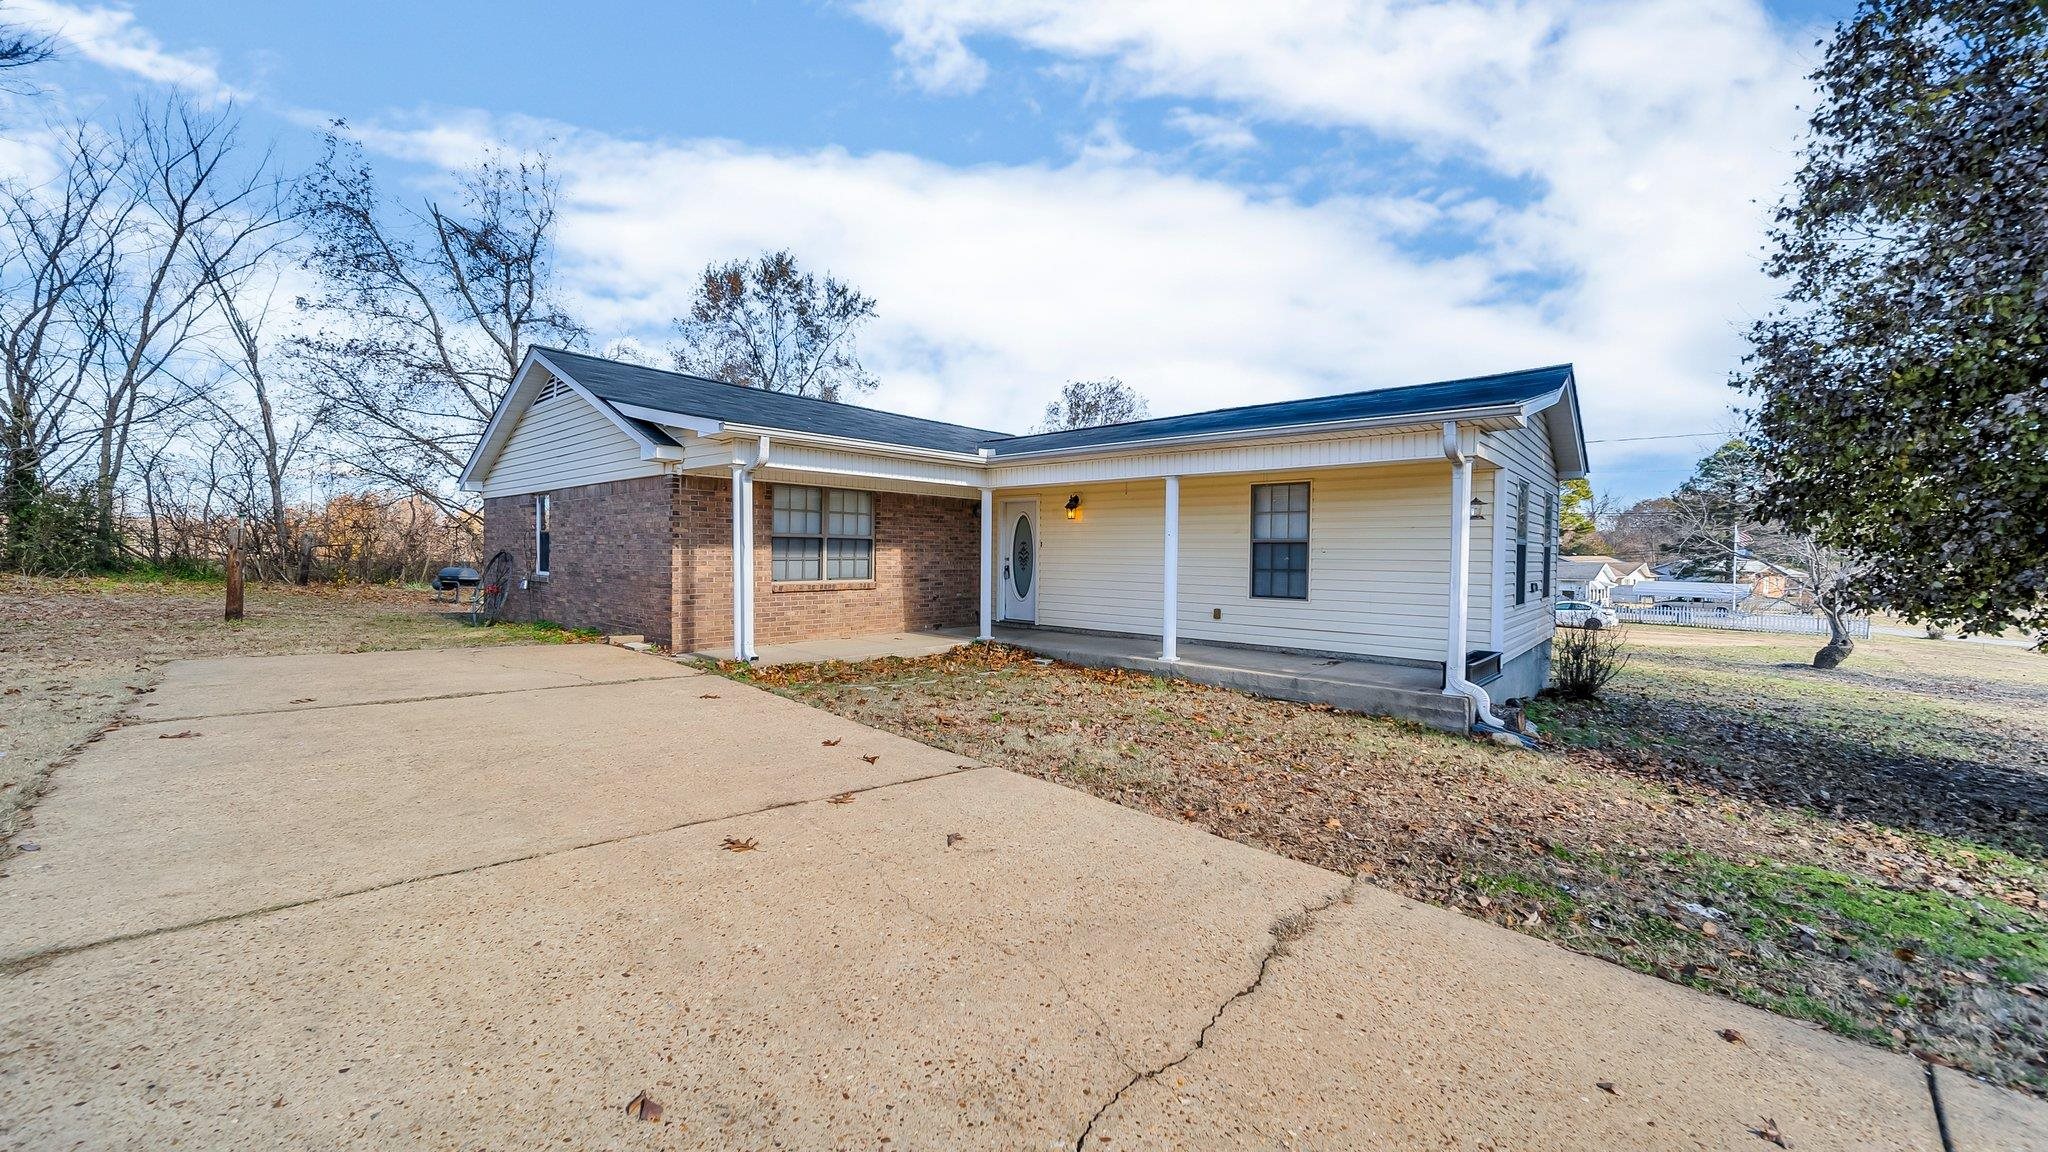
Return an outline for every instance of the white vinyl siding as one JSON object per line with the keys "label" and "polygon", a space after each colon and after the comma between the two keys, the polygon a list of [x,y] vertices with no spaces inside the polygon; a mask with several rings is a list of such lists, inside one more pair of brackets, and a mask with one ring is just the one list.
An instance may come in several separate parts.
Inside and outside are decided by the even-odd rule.
{"label": "white vinyl siding", "polygon": [[530,406],[519,420],[483,482],[483,496],[492,497],[540,492],[660,474],[664,473],[660,462],[641,459],[639,445],[572,390],[563,390]]}
{"label": "white vinyl siding", "polygon": [[[1178,625],[1182,639],[1341,652],[1438,664],[1443,658],[1449,563],[1449,467],[1441,463],[1314,471],[1312,475],[1269,474],[1187,478],[1182,482]],[[1038,621],[1041,625],[1147,635],[1160,633],[1163,482],[1134,482],[1002,493],[1004,497],[1036,494],[1042,508]],[[1253,484],[1310,482],[1309,596],[1300,600],[1253,597],[1249,581]],[[1060,507],[1077,491],[1082,497],[1078,518],[1066,520]],[[1484,638],[1487,625],[1482,614],[1471,635]],[[1475,550],[1475,580],[1480,567],[1483,542]]]}
{"label": "white vinyl siding", "polygon": [[[1502,489],[1502,514],[1508,518],[1490,587],[1499,595],[1503,618],[1501,650],[1505,661],[1549,641],[1554,631],[1554,611],[1541,589],[1546,501],[1555,497],[1558,482],[1546,423],[1535,419],[1528,427],[1487,434],[1484,441],[1486,455],[1501,465],[1506,482]],[[1514,551],[1521,526],[1515,522],[1517,483],[1527,482],[1530,544],[1528,577],[1539,585],[1520,606],[1515,603]]]}

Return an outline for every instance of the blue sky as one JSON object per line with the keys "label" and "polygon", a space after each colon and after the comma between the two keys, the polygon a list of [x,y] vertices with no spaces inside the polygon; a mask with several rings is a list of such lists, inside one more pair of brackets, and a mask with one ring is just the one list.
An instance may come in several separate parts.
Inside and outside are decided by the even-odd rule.
{"label": "blue sky", "polygon": [[43,76],[58,105],[78,112],[167,85],[238,103],[289,164],[311,159],[325,118],[345,117],[394,195],[434,195],[482,147],[546,148],[566,184],[560,273],[599,343],[623,336],[657,348],[702,264],[784,244],[878,296],[883,314],[864,344],[886,406],[995,427],[1024,428],[1064,379],[1118,375],[1163,413],[1571,361],[1579,366],[1599,487],[1624,500],[1667,490],[1727,428],[1743,328],[1771,299],[1758,268],[1768,213],[1793,166],[1816,37],[1850,5],[1711,0],[1237,4],[904,0],[828,3],[564,4],[171,2],[120,4],[0,0],[0,14],[61,33],[67,54]]}

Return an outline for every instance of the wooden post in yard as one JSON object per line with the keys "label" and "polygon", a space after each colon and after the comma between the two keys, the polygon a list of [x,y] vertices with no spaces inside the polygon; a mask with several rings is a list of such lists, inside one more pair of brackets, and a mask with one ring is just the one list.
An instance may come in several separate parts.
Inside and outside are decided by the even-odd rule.
{"label": "wooden post in yard", "polygon": [[242,526],[238,521],[229,527],[226,567],[226,601],[224,619],[228,621],[238,621],[244,618],[244,593],[241,550],[242,538]]}

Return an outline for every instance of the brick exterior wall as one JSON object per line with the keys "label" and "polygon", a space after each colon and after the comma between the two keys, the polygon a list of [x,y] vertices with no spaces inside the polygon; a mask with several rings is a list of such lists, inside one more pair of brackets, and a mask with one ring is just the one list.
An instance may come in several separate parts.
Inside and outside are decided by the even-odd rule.
{"label": "brick exterior wall", "polygon": [[[565,625],[644,634],[679,651],[724,651],[732,644],[730,480],[714,477],[682,476],[641,479],[558,490],[550,494],[551,572],[549,581],[512,594],[506,613],[516,619],[548,619]],[[755,483],[755,632],[758,645],[974,624],[978,614],[979,525],[973,500],[875,492],[874,580],[776,585],[771,576],[772,485]],[[531,571],[534,547],[532,495],[485,500],[485,551],[509,550],[521,575]]]}
{"label": "brick exterior wall", "polygon": [[[637,633],[665,643],[672,633],[673,570],[675,563],[670,508],[673,478],[647,477],[552,491],[549,518],[551,572],[546,580],[531,579],[523,590],[514,585],[505,608],[508,619],[545,620],[572,627],[587,627],[610,633]],[[486,499],[484,511],[484,552],[486,560],[501,549],[513,554],[515,578],[526,578],[535,567],[534,495]]]}

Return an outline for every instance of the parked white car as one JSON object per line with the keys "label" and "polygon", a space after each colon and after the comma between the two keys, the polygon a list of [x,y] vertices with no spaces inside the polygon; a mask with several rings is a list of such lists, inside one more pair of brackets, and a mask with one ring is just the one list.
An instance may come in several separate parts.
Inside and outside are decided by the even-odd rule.
{"label": "parked white car", "polygon": [[1583,601],[1566,599],[1557,601],[1555,608],[1557,626],[1593,629],[1615,626],[1620,622],[1612,608]]}

